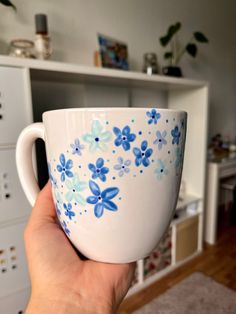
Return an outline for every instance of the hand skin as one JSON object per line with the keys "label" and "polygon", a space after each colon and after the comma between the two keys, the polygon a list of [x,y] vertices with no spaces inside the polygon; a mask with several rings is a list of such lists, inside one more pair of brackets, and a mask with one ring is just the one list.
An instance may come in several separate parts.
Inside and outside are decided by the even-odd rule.
{"label": "hand skin", "polygon": [[51,187],[49,182],[40,193],[32,212],[24,234],[26,251],[32,287],[31,297],[25,314],[65,314],[108,314],[115,313],[129,288],[134,274],[135,263],[129,264],[109,264],[97,262],[90,260],[83,261],[80,259],[62,230],[57,221],[55,210],[51,193]]}

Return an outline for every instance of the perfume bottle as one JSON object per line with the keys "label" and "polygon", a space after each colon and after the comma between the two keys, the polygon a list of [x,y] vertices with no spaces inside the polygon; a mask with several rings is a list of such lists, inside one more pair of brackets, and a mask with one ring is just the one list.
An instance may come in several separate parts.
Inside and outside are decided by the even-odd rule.
{"label": "perfume bottle", "polygon": [[47,16],[44,14],[36,14],[35,17],[36,34],[35,37],[35,50],[36,58],[46,60],[44,59],[49,59],[52,53],[52,49],[51,40],[48,34]]}

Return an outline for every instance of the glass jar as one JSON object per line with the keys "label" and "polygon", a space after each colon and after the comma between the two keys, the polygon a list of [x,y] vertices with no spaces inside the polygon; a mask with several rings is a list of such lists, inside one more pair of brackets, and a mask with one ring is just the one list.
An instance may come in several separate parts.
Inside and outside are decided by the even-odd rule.
{"label": "glass jar", "polygon": [[145,53],[144,56],[143,72],[148,74],[150,75],[154,74],[158,74],[159,71],[158,70],[157,57],[155,53]]}
{"label": "glass jar", "polygon": [[14,39],[16,40],[12,40],[10,43],[9,55],[11,56],[23,58],[35,58],[34,51],[34,42],[31,41],[26,39]]}

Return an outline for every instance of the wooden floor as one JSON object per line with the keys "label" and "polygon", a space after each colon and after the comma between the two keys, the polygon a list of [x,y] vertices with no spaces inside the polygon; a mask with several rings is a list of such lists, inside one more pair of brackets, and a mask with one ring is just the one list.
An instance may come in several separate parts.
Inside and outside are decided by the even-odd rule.
{"label": "wooden floor", "polygon": [[236,291],[236,228],[231,228],[224,232],[224,233],[219,239],[216,245],[212,246],[206,246],[202,254],[161,279],[145,289],[125,300],[122,304],[117,314],[129,314],[148,303],[159,295],[163,293],[168,289],[194,272],[199,271],[211,277],[216,281]]}

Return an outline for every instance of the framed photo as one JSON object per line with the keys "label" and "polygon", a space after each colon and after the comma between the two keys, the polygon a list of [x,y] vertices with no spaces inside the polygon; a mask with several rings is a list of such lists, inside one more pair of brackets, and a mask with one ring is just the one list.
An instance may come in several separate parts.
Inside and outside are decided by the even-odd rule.
{"label": "framed photo", "polygon": [[127,70],[129,70],[128,55],[128,49],[127,44],[124,43],[110,37],[100,34],[98,34],[99,52],[100,50],[101,63],[102,67],[109,68]]}

